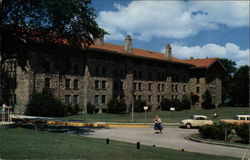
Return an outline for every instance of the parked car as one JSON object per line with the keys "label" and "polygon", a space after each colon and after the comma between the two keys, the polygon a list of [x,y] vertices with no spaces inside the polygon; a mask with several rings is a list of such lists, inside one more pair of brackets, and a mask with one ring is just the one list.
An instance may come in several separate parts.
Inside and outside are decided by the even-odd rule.
{"label": "parked car", "polygon": [[189,129],[190,128],[194,127],[198,127],[206,125],[212,125],[213,123],[213,121],[208,119],[206,116],[202,115],[194,115],[189,119],[185,119],[181,121],[180,126],[181,127],[185,127]]}
{"label": "parked car", "polygon": [[236,115],[232,118],[234,119],[221,119],[220,122],[230,124],[249,124],[250,122],[250,116],[248,115]]}

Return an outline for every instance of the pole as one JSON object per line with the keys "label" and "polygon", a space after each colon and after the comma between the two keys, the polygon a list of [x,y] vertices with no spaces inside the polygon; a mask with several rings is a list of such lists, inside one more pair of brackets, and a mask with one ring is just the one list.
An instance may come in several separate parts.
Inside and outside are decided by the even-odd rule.
{"label": "pole", "polygon": [[134,90],[132,88],[131,92],[132,96],[132,112],[131,110],[132,113],[131,117],[131,121],[134,122]]}
{"label": "pole", "polygon": [[134,97],[132,93],[132,114],[131,121],[134,122]]}
{"label": "pole", "polygon": [[146,121],[146,109],[145,111],[145,123]]}

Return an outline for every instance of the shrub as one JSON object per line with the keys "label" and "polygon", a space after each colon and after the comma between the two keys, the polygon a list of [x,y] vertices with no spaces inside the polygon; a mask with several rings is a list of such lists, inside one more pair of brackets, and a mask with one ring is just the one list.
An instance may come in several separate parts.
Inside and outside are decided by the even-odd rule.
{"label": "shrub", "polygon": [[208,91],[210,90],[206,90],[205,94],[203,95],[204,101],[203,103],[202,101],[202,107],[205,109],[210,109],[215,108],[215,106],[212,102],[212,97],[210,92]]}
{"label": "shrub", "polygon": [[92,114],[96,113],[95,112],[95,105],[94,105],[90,102],[88,102],[87,105],[87,113]]}
{"label": "shrub", "polygon": [[53,96],[49,90],[45,90],[41,93],[35,93],[32,97],[26,109],[25,114],[33,116],[44,116],[51,117],[60,116],[64,116],[65,114],[65,106],[58,100]]}
{"label": "shrub", "polygon": [[72,113],[73,115],[77,115],[79,111],[80,111],[79,106],[78,104],[74,104],[72,107]]}
{"label": "shrub", "polygon": [[177,99],[172,99],[171,102],[172,103],[171,107],[174,107],[176,111],[178,111],[182,110],[181,101]]}
{"label": "shrub", "polygon": [[118,114],[121,113],[125,113],[126,109],[127,108],[124,100],[123,99],[119,101],[118,99],[114,98],[109,101],[107,107],[108,105],[108,113]]}
{"label": "shrub", "polygon": [[161,110],[168,111],[169,111],[171,106],[172,106],[171,100],[170,100],[166,98],[162,99],[162,100],[160,104]]}
{"label": "shrub", "polygon": [[235,130],[238,136],[240,136],[241,139],[243,143],[249,143],[249,125],[247,124],[243,124],[241,125],[237,125],[235,126]]}
{"label": "shrub", "polygon": [[71,104],[66,104],[65,107],[65,116],[72,115],[73,110],[72,109]]}
{"label": "shrub", "polygon": [[228,125],[224,123],[223,123],[219,125],[215,124],[208,126],[204,126],[200,127],[199,132],[201,136],[201,137],[206,138],[216,139],[220,140],[224,140],[225,138],[225,131],[227,128],[227,135],[231,134],[232,129],[235,129],[236,133],[241,139],[242,142],[245,143],[249,143],[249,126],[248,124],[236,125]]}
{"label": "shrub", "polygon": [[191,103],[190,98],[186,95],[184,95],[181,103],[182,107],[182,109],[187,109],[187,110],[191,109]]}
{"label": "shrub", "polygon": [[[213,124],[214,125],[209,125],[200,127],[199,130],[200,133],[203,138],[209,138],[213,139],[224,140],[225,136],[224,138],[225,134],[225,130],[226,126],[225,125],[221,125]],[[229,128],[228,131],[230,130]]]}
{"label": "shrub", "polygon": [[138,99],[138,101],[137,99],[134,103],[134,111],[137,112],[143,112],[144,110],[144,106],[146,106],[146,102]]}

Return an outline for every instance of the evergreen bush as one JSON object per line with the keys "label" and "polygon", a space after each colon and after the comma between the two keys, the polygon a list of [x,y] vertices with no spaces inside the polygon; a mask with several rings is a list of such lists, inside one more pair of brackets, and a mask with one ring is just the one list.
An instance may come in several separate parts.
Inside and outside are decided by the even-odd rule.
{"label": "evergreen bush", "polygon": [[53,117],[57,117],[64,116],[65,114],[65,107],[62,103],[62,102],[56,99],[51,93],[49,89],[45,89],[42,93],[35,93],[32,97],[26,109],[25,113],[26,115],[37,116]]}
{"label": "evergreen bush", "polygon": [[137,112],[143,112],[144,110],[144,106],[146,106],[146,102],[138,99],[138,101],[137,99],[134,103],[134,111]]}
{"label": "evergreen bush", "polygon": [[87,105],[87,113],[90,114],[94,114],[95,112],[95,105],[94,105],[90,102],[88,102]]}

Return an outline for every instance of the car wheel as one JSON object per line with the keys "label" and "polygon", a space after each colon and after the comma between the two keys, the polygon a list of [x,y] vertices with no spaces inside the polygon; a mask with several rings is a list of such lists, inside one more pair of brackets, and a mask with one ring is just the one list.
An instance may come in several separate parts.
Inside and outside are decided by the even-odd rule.
{"label": "car wheel", "polygon": [[192,126],[189,122],[187,125],[186,123],[186,128],[190,129]]}

